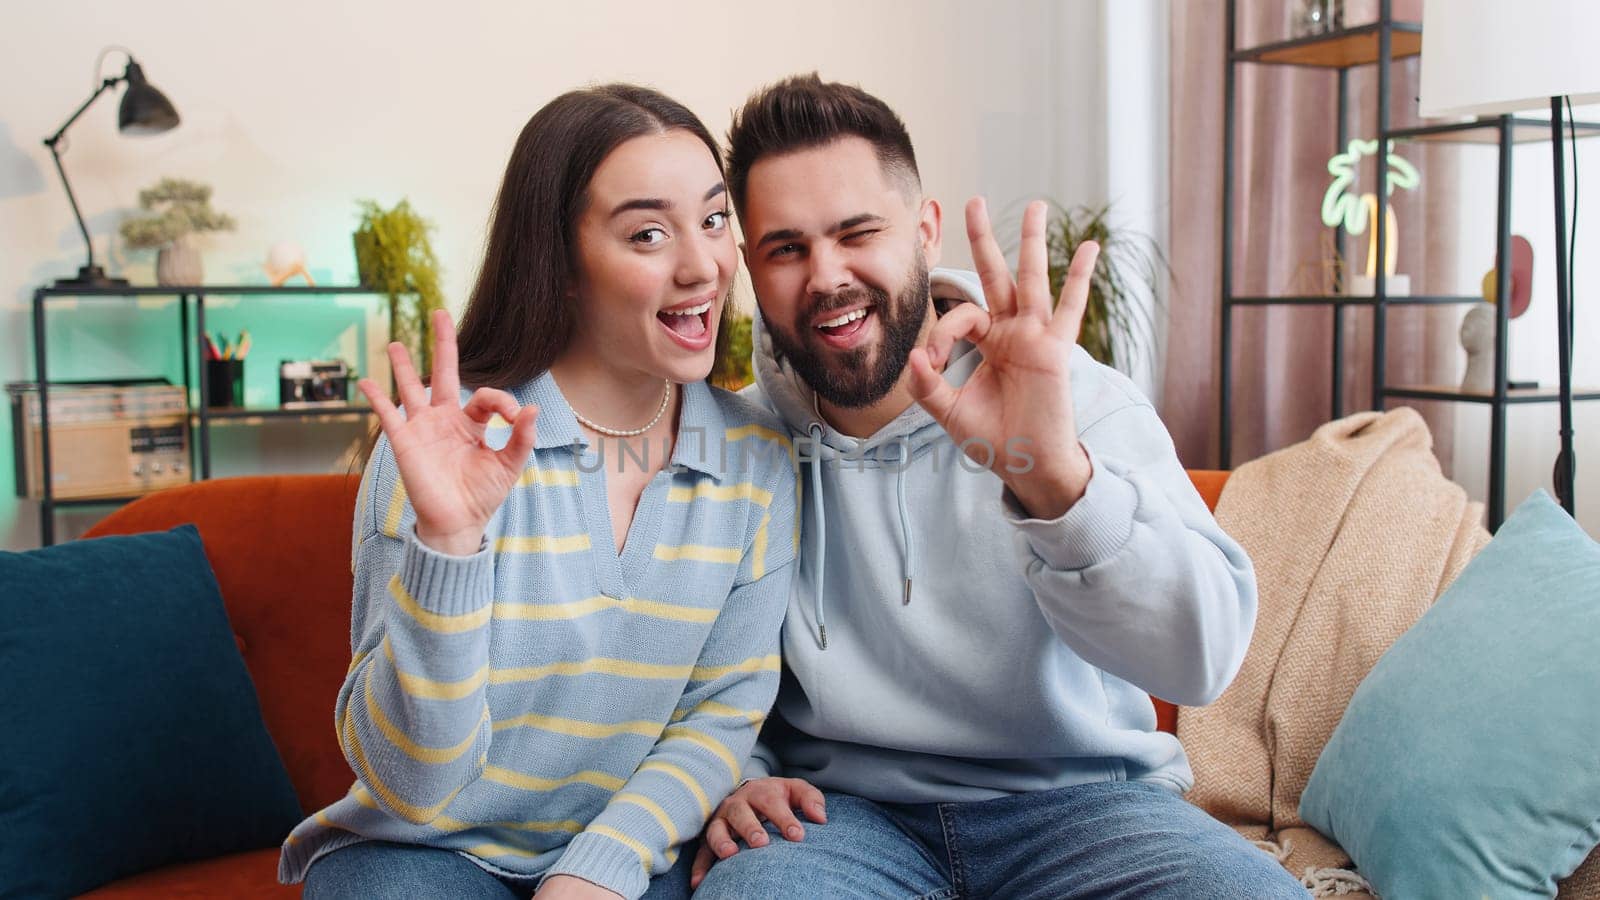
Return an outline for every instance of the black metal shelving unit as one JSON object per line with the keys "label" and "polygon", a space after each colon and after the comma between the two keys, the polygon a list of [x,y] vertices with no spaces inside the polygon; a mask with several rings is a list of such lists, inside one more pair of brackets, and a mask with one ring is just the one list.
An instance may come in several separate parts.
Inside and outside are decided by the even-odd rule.
{"label": "black metal shelving unit", "polygon": [[92,288],[72,287],[40,287],[34,291],[32,307],[32,345],[39,402],[42,488],[39,504],[41,542],[45,547],[54,543],[56,509],[122,505],[139,496],[58,499],[53,496],[52,463],[50,441],[47,336],[47,306],[51,300],[64,298],[113,300],[149,296],[177,296],[178,301],[183,384],[187,392],[198,387],[200,403],[188,415],[197,440],[191,443],[191,477],[210,478],[210,429],[213,422],[250,424],[271,419],[298,420],[363,419],[372,413],[365,404],[301,409],[263,408],[210,408],[208,380],[200,373],[198,361],[204,359],[206,296],[307,296],[378,294],[372,289],[359,286],[330,286],[209,285],[205,286],[135,286]]}
{"label": "black metal shelving unit", "polygon": [[[1233,289],[1237,66],[1248,64],[1299,66],[1333,72],[1338,81],[1336,153],[1348,145],[1349,72],[1359,66],[1377,66],[1376,132],[1382,149],[1392,141],[1420,141],[1495,147],[1498,154],[1496,237],[1497,296],[1510,297],[1510,218],[1512,150],[1519,144],[1550,145],[1550,121],[1504,116],[1396,129],[1391,127],[1391,64],[1396,60],[1421,54],[1422,24],[1393,21],[1391,0],[1380,0],[1379,21],[1308,37],[1245,48],[1237,48],[1237,0],[1228,0],[1226,16],[1227,50],[1225,68],[1223,205],[1222,222],[1220,387],[1220,466],[1232,468],[1232,388],[1233,312],[1238,307],[1282,306],[1332,309],[1332,377],[1330,419],[1346,415],[1344,325],[1344,310],[1353,307],[1372,307],[1372,390],[1369,409],[1383,409],[1390,398],[1485,404],[1491,409],[1488,524],[1493,532],[1505,518],[1506,409],[1509,405],[1559,402],[1560,394],[1555,389],[1511,389],[1507,388],[1508,303],[1496,304],[1495,365],[1496,391],[1476,394],[1448,386],[1388,384],[1385,376],[1386,314],[1390,306],[1427,305],[1466,305],[1483,301],[1481,296],[1451,295],[1388,296],[1385,266],[1377,266],[1373,296],[1235,296]],[[1570,123],[1578,138],[1600,135],[1600,123]],[[1388,195],[1388,166],[1376,165],[1378,198]],[[1386,247],[1386,215],[1376,216],[1376,247]],[[1573,401],[1600,401],[1600,388],[1573,391]],[[1345,256],[1346,233],[1339,228],[1336,239],[1340,256]]]}

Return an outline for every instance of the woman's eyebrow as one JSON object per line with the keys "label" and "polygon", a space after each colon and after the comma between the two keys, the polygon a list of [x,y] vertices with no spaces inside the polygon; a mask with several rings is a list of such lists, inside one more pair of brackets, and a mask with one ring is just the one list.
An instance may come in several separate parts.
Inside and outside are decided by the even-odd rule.
{"label": "woman's eyebrow", "polygon": [[[621,202],[611,211],[610,216],[614,217],[624,212],[635,210],[670,211],[675,205],[669,200],[658,198],[635,198]],[[702,201],[708,201],[717,196],[726,192],[725,182],[718,182],[705,193]]]}

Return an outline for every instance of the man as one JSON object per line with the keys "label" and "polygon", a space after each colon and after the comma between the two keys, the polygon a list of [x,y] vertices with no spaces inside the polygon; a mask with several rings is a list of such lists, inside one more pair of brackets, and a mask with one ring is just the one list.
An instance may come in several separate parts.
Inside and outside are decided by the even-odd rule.
{"label": "man", "polygon": [[736,115],[730,134],[728,184],[745,233],[744,253],[759,303],[756,362],[759,391],[790,428],[802,469],[802,565],[784,630],[784,686],[742,786],[721,805],[707,829],[695,875],[700,898],[797,897],[1305,897],[1305,892],[1273,859],[1180,798],[1193,779],[1177,738],[1156,730],[1150,694],[1184,705],[1206,704],[1221,692],[1241,664],[1255,619],[1255,587],[1249,559],[1218,527],[1190,483],[1154,410],[1127,379],[1093,361],[1075,344],[1097,248],[1079,250],[1054,311],[1047,284],[1042,203],[1027,208],[1015,281],[995,243],[981,199],[967,206],[967,228],[979,274],[939,271],[942,209],[923,195],[909,138],[896,114],[870,94],[810,76],[792,78],[754,95]]}

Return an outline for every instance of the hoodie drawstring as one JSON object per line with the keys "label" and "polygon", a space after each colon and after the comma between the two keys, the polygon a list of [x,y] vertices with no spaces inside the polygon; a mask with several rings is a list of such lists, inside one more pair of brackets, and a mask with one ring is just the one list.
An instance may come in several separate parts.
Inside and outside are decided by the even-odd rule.
{"label": "hoodie drawstring", "polygon": [[814,521],[816,556],[813,603],[821,650],[827,650],[827,643],[823,594],[825,577],[826,531],[825,518],[822,504],[821,455],[817,450],[821,446],[822,426],[814,421],[810,426],[809,433],[813,442],[812,458],[810,468],[811,493]]}
{"label": "hoodie drawstring", "polygon": [[915,543],[910,524],[906,496],[906,485],[907,473],[910,467],[910,452],[909,442],[903,440],[896,443],[901,449],[897,477],[897,490],[898,508],[903,551],[903,605],[910,604],[912,593],[912,581],[915,570]]}

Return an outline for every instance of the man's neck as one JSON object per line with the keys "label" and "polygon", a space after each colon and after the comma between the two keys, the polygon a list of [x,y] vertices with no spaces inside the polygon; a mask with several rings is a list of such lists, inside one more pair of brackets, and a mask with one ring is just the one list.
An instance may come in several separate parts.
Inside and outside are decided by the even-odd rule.
{"label": "man's neck", "polygon": [[909,368],[887,394],[876,402],[864,407],[851,408],[838,406],[817,395],[817,411],[830,427],[842,434],[859,439],[870,437],[896,418],[915,402],[909,390]]}

